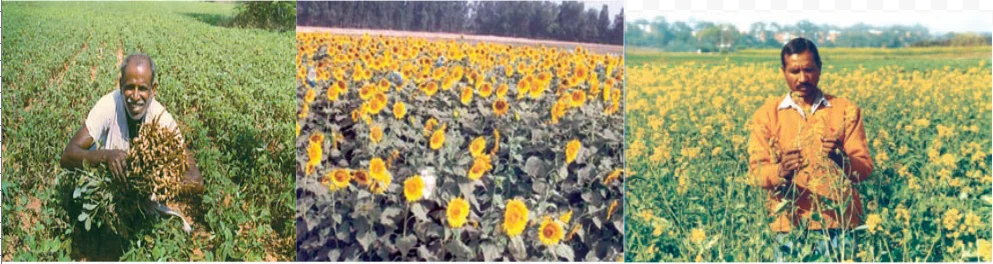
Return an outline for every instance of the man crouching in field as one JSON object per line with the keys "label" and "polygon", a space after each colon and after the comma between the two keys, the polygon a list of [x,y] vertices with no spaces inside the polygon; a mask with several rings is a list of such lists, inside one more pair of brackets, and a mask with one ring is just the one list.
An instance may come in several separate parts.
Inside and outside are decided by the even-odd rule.
{"label": "man crouching in field", "polygon": [[[860,110],[853,102],[822,93],[818,85],[821,68],[821,61],[815,44],[805,38],[797,38],[788,42],[781,51],[782,71],[790,91],[782,98],[771,100],[760,107],[751,120],[749,147],[749,174],[754,184],[769,191],[768,200],[769,213],[776,218],[769,228],[777,234],[778,245],[774,252],[778,261],[785,261],[788,257],[805,259],[823,257],[820,261],[854,260],[856,249],[856,233],[852,230],[861,224],[863,213],[861,200],[853,185],[866,179],[874,168],[869,153]],[[800,252],[810,252],[810,255],[800,256]]]}
{"label": "man crouching in field", "polygon": [[[82,169],[84,164],[105,164],[115,179],[121,183],[127,192],[128,162],[128,152],[142,125],[157,120],[159,126],[176,130],[177,125],[174,119],[154,97],[157,89],[155,66],[151,58],[143,54],[133,54],[126,57],[120,67],[119,89],[103,96],[89,112],[83,124],[69,141],[61,157],[60,164],[64,169]],[[108,233],[109,225],[104,225],[99,232],[85,234],[81,233],[74,233],[73,245],[87,260],[117,260],[126,244],[122,237]],[[198,194],[204,191],[203,181],[200,173],[188,151],[184,151],[188,167],[183,180],[189,193]],[[134,201],[135,205],[183,218],[180,214],[165,206],[150,200]],[[79,204],[69,204],[67,209],[74,218],[80,209]],[[187,232],[191,229],[184,218],[184,228]]]}
{"label": "man crouching in field", "polygon": [[[119,89],[103,96],[90,111],[82,126],[70,140],[64,151],[60,162],[62,167],[68,169],[82,168],[84,162],[91,164],[106,164],[115,178],[125,183],[124,179],[127,175],[127,151],[130,147],[131,140],[138,136],[138,132],[143,123],[150,122],[160,115],[159,125],[173,129],[178,128],[175,120],[154,97],[157,89],[155,67],[151,58],[143,54],[133,54],[126,57],[120,67],[121,75],[119,82]],[[193,159],[187,151],[186,158],[190,168],[186,172],[188,183],[193,185],[192,192],[203,193],[203,180]]]}

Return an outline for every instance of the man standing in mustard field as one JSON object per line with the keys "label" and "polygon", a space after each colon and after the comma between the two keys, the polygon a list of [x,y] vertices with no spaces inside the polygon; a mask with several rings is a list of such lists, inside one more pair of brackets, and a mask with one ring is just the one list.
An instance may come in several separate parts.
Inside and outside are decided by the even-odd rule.
{"label": "man standing in mustard field", "polygon": [[757,110],[750,123],[749,160],[749,174],[753,184],[768,191],[767,208],[774,219],[769,227],[777,236],[776,261],[786,261],[788,257],[805,259],[823,257],[822,261],[854,260],[856,235],[852,230],[862,223],[863,210],[861,201],[854,185],[866,179],[873,169],[868,148],[860,109],[850,101],[825,94],[818,86],[822,65],[816,46],[809,39],[797,38],[788,42],[781,51],[781,69],[789,89],[784,97],[768,101]]}

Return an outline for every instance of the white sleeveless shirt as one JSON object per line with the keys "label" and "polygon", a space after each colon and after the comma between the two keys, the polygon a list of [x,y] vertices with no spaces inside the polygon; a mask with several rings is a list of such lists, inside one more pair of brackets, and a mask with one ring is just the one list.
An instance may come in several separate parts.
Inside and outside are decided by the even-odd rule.
{"label": "white sleeveless shirt", "polygon": [[[91,146],[90,150],[101,149],[111,149],[128,151],[130,147],[130,136],[127,125],[128,114],[125,107],[125,99],[120,89],[116,90],[101,97],[95,105],[90,111],[86,119],[85,124],[95,144]],[[154,119],[160,115],[159,121],[159,125],[175,130],[177,129],[177,125],[174,119],[157,100],[153,99],[150,100],[143,124],[151,123]]]}

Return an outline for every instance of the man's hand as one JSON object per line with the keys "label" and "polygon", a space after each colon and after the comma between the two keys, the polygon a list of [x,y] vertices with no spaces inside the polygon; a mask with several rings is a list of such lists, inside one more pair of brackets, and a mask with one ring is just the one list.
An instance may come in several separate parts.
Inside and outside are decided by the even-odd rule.
{"label": "man's hand", "polygon": [[826,154],[830,155],[834,154],[834,150],[842,148],[841,147],[841,141],[837,138],[823,138],[821,139],[822,145],[822,151]]}
{"label": "man's hand", "polygon": [[840,139],[834,138],[822,138],[822,151],[827,154],[828,158],[836,163],[839,167],[843,167],[844,158],[845,152],[840,150],[842,145]]}
{"label": "man's hand", "polygon": [[120,150],[106,150],[102,152],[102,160],[106,163],[115,179],[119,180],[123,184],[126,189],[127,187],[126,181],[127,171],[127,152]]}
{"label": "man's hand", "polygon": [[779,164],[779,168],[778,172],[780,177],[785,179],[791,182],[795,172],[801,168],[802,164],[802,158],[800,149],[793,149],[786,152],[782,157],[782,159]]}

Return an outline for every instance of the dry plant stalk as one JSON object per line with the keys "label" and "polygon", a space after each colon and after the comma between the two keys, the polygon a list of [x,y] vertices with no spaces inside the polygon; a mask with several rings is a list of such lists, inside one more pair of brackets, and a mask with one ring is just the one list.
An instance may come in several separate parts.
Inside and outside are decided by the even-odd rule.
{"label": "dry plant stalk", "polygon": [[155,201],[163,201],[172,200],[189,188],[182,182],[188,167],[185,155],[185,146],[181,139],[179,132],[159,124],[160,115],[151,122],[143,125],[138,136],[133,141],[132,146],[128,154],[129,166],[131,172],[130,179],[137,195],[141,197],[148,197]]}

